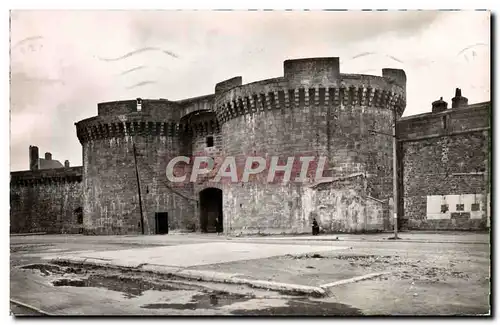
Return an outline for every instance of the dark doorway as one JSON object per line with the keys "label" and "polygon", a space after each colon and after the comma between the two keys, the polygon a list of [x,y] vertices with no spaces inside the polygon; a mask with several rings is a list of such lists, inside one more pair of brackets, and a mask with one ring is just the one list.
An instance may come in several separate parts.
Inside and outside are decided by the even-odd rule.
{"label": "dark doorway", "polygon": [[223,223],[222,194],[222,190],[215,188],[207,188],[200,192],[200,221],[201,231],[211,233],[217,232],[217,227],[216,219],[219,218],[219,232],[223,232]]}
{"label": "dark doorway", "polygon": [[166,212],[157,212],[159,213],[155,213],[156,230],[156,234],[168,234],[168,213]]}
{"label": "dark doorway", "polygon": [[79,207],[74,210],[74,214],[76,215],[77,223],[78,224],[83,224],[83,212],[82,207]]}

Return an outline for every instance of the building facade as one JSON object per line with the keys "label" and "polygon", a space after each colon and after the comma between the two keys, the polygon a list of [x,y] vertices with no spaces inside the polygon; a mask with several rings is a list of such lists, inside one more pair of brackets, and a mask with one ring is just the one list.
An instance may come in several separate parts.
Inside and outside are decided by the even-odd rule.
{"label": "building facade", "polygon": [[[83,165],[73,193],[82,207],[77,229],[87,234],[154,234],[181,231],[214,232],[216,218],[221,219],[223,231],[228,234],[308,233],[314,217],[324,232],[367,232],[392,230],[393,165],[392,137],[372,133],[392,133],[394,117],[399,120],[397,125],[399,181],[399,223],[403,229],[482,229],[487,227],[488,186],[489,168],[489,103],[470,105],[459,93],[453,100],[452,108],[448,110],[440,100],[431,113],[401,118],[406,106],[406,75],[402,69],[382,69],[382,76],[340,74],[339,58],[285,60],[283,77],[244,84],[240,76],[215,84],[214,94],[179,101],[140,99],[98,104],[97,116],[76,123],[76,132],[83,149]],[[331,177],[327,182],[266,182],[266,171],[248,181],[213,181],[213,174],[207,174],[193,182],[172,183],[167,177],[166,168],[171,159],[179,156],[210,156],[218,163],[224,157],[234,157],[238,166],[242,166],[246,157],[280,157],[280,165],[286,164],[289,157],[326,157],[325,175]],[[16,188],[32,188],[32,194],[40,190],[29,183],[16,183],[23,175],[12,173],[11,192],[25,193]],[[11,213],[11,225],[24,218],[22,213]],[[436,206],[449,205],[446,213],[436,213]],[[435,169],[435,164],[442,168],[444,156],[448,157],[446,170]],[[46,179],[46,174],[32,174],[32,179]],[[54,169],[63,174],[71,171],[63,167]],[[21,203],[11,199],[11,207]]]}
{"label": "building facade", "polygon": [[11,173],[10,190],[10,233],[36,233],[40,232],[57,233],[83,233],[83,206],[81,185],[82,181],[82,167],[70,167],[69,161],[65,161],[64,166],[57,160],[53,160],[50,152],[45,153],[45,158],[39,158],[39,149],[35,146],[29,146],[29,162],[30,170]]}
{"label": "building facade", "polygon": [[442,98],[432,104],[432,112],[401,118],[398,123],[401,169],[400,183],[402,190],[400,203],[402,207],[401,220],[406,229],[447,229],[476,230],[489,228],[490,219],[491,165],[491,132],[490,128],[491,102],[469,105],[467,98],[462,96],[460,89],[457,89],[450,109]]}

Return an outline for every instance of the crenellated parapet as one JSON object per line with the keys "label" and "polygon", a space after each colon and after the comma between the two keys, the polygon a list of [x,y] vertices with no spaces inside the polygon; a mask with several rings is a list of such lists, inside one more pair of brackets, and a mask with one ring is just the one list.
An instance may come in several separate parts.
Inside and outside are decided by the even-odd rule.
{"label": "crenellated parapet", "polygon": [[275,89],[244,89],[244,87],[234,89],[223,95],[217,103],[217,117],[223,123],[231,119],[247,114],[282,109],[290,109],[296,107],[316,107],[322,105],[327,105],[338,106],[347,109],[354,106],[369,107],[374,107],[382,109],[396,110],[398,115],[401,116],[407,103],[404,96],[398,89],[386,88],[371,84],[366,84],[357,86],[344,82],[346,83],[338,87],[337,85],[329,86],[320,85],[310,88],[293,88],[279,87],[279,83]]}
{"label": "crenellated parapet", "polygon": [[107,102],[98,104],[98,115],[75,123],[77,131],[77,136],[81,143],[96,140],[119,138],[130,136],[150,136],[171,137],[197,134],[201,135],[219,132],[219,124],[214,113],[212,119],[195,122],[185,119],[186,116],[194,115],[200,112],[213,112],[214,95],[207,95],[178,101],[171,101],[164,99],[141,99]]}
{"label": "crenellated parapet", "polygon": [[11,186],[31,186],[43,184],[75,183],[74,182],[78,183],[82,181],[82,167],[72,167],[53,169],[26,171],[11,172],[11,178],[10,182]]}
{"label": "crenellated parapet", "polygon": [[180,125],[174,121],[160,122],[146,118],[117,120],[110,120],[95,118],[81,121],[76,124],[77,132],[77,136],[81,143],[97,140],[116,138],[123,138],[129,136],[161,136],[172,137],[182,133],[182,129]]}
{"label": "crenellated parapet", "polygon": [[123,138],[128,136],[177,137],[181,137],[187,135],[198,135],[202,136],[208,134],[216,133],[220,132],[220,126],[218,120],[214,118],[209,120],[180,123],[176,121],[158,122],[144,116],[133,118],[129,117],[126,119],[121,119],[116,118],[110,119],[104,119],[96,117],[80,121],[76,125],[78,139],[82,144],[89,141],[117,138]]}
{"label": "crenellated parapet", "polygon": [[211,119],[203,121],[197,121],[187,124],[179,124],[183,132],[181,133],[184,135],[188,135],[197,137],[198,136],[204,136],[216,133],[220,133],[220,126],[218,120],[214,118],[215,119]]}
{"label": "crenellated parapet", "polygon": [[233,82],[229,83],[233,87],[222,87],[225,91],[220,90],[216,97],[215,101],[217,116],[221,123],[246,114],[283,109],[292,109],[296,107],[316,107],[326,105],[336,106],[342,109],[348,109],[356,106],[395,110],[400,117],[406,106],[406,77],[403,70],[393,69],[383,69],[383,77],[377,76],[349,74],[340,74],[338,68],[338,58],[321,58],[317,59],[285,60],[285,76],[256,82],[244,85],[238,85],[241,79],[236,79],[238,83]]}

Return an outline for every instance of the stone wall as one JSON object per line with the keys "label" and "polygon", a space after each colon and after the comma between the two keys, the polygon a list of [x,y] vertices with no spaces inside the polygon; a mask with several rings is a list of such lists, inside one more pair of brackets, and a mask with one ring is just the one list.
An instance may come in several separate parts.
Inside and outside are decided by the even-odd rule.
{"label": "stone wall", "polygon": [[10,233],[31,233],[36,232],[59,233],[78,233],[82,231],[81,214],[83,203],[81,192],[82,171],[81,167],[31,171],[11,172],[10,197]]}
{"label": "stone wall", "polygon": [[430,113],[404,118],[398,124],[402,161],[402,177],[401,181],[403,210],[402,226],[407,229],[457,229],[466,230],[487,228],[488,220],[488,198],[490,191],[489,185],[490,123],[490,102],[467,106],[462,108],[448,109],[438,113]]}
{"label": "stone wall", "polygon": [[357,173],[345,178],[336,180],[331,183],[320,184],[310,188],[305,189],[302,199],[304,208],[304,214],[310,225],[313,218],[316,218],[321,230],[325,232],[344,232],[353,233],[382,231],[388,228],[388,202],[375,199],[366,195],[366,187],[367,181],[362,173]]}
{"label": "stone wall", "polygon": [[178,148],[176,139],[172,137],[158,136],[152,137],[128,136],[123,138],[117,138],[89,141],[83,144],[84,204],[84,224],[86,233],[99,234],[118,234],[141,233],[141,219],[136,171],[136,163],[134,159],[134,144],[136,152],[137,168],[139,174],[145,234],[152,234],[156,233],[155,212],[168,212],[169,226],[171,230],[186,228],[193,222],[195,217],[192,203],[189,199],[192,195],[188,183],[180,187],[170,183],[166,177],[166,167],[169,160],[178,155]]}

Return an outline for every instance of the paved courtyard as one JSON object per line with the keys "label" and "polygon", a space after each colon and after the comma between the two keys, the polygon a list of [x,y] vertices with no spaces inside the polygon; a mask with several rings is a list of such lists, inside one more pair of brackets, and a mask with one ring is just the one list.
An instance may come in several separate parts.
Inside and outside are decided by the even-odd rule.
{"label": "paved courtyard", "polygon": [[[322,252],[343,249],[347,247],[329,246],[301,245],[284,245],[260,243],[220,242],[209,242],[207,243],[186,244],[173,246],[163,246],[106,251],[90,251],[69,255],[73,257],[91,258],[110,261],[122,265],[137,266],[141,264],[149,264],[171,266],[186,267],[225,263],[239,261],[260,259],[289,254],[300,254]],[[65,256],[58,255],[58,257],[64,258]]]}
{"label": "paved courtyard", "polygon": [[[489,235],[484,233],[403,233],[401,241],[386,240],[391,234],[365,235],[349,235],[235,238],[207,235],[125,236],[78,236],[48,235],[11,237],[11,295],[13,310],[62,315],[81,313],[89,315],[99,310],[100,315],[295,315],[428,315],[487,314],[489,310],[490,275],[489,246]],[[166,266],[195,274],[206,272],[236,275],[246,280],[258,283],[323,288],[327,294],[320,297],[305,295],[298,297],[289,293],[241,284],[221,283],[184,279],[172,279],[140,271],[147,266]],[[132,267],[131,272],[123,273],[119,270],[91,269],[84,265],[73,267],[50,264],[53,259],[67,257],[79,258]]]}

